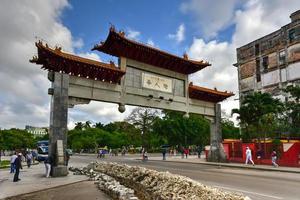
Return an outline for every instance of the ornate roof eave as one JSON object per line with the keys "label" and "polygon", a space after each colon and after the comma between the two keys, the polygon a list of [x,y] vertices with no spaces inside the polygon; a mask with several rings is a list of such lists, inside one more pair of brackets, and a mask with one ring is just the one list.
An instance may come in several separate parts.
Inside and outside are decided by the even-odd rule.
{"label": "ornate roof eave", "polygon": [[71,75],[84,77],[113,83],[117,83],[125,73],[125,71],[120,69],[115,66],[113,62],[109,63],[105,63],[81,57],[67,53],[63,52],[59,46],[54,49],[50,48],[46,43],[45,45],[40,41],[35,44],[38,50],[38,56],[34,56],[30,61],[30,62],[43,65],[42,68],[50,71],[55,71],[63,73],[66,73]]}
{"label": "ornate roof eave", "polygon": [[115,28],[111,26],[107,39],[99,44],[95,45],[92,50],[97,50],[109,54],[113,56],[124,57],[128,58],[159,67],[185,74],[189,74],[194,73],[210,65],[208,62],[200,61],[196,61],[188,59],[186,53],[183,58],[169,53],[158,49],[148,45],[126,38],[124,32],[116,32]]}
{"label": "ornate roof eave", "polygon": [[211,89],[193,85],[193,83],[191,82],[188,89],[189,91],[189,97],[193,99],[195,99],[207,101],[213,102],[215,103],[220,102],[232,96],[234,96],[234,93],[225,91],[226,92],[219,91],[215,88],[216,89]]}

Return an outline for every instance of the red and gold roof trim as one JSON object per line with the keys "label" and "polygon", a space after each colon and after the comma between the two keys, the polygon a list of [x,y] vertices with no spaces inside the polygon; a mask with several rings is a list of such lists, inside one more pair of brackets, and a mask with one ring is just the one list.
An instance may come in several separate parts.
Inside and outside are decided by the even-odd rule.
{"label": "red and gold roof trim", "polygon": [[193,99],[196,99],[200,100],[213,102],[215,103],[220,102],[234,95],[232,92],[226,92],[228,91],[222,92],[215,89],[210,89],[198,86],[193,85],[193,83],[191,82],[188,89],[189,91],[189,97]]}
{"label": "red and gold roof trim", "polygon": [[114,83],[118,83],[123,75],[125,74],[125,71],[120,69],[115,66],[113,62],[109,63],[104,63],[88,59],[73,55],[68,53],[62,52],[60,47],[56,47],[55,49],[50,48],[47,44],[45,45],[40,41],[35,44],[38,50],[38,56],[32,57],[34,58],[29,61],[38,64],[43,64],[42,68],[51,71],[66,73],[71,75],[83,77],[108,82]]}
{"label": "red and gold roof trim", "polygon": [[100,44],[94,46],[93,50],[98,50],[105,53],[109,54],[113,56],[129,58],[135,60],[155,66],[184,74],[189,74],[194,73],[210,65],[209,63],[202,61],[197,61],[189,60],[187,55],[185,54],[183,58],[177,56],[147,45],[129,39],[125,37],[125,32],[116,32],[115,28],[111,26],[109,34],[105,42],[101,42]]}

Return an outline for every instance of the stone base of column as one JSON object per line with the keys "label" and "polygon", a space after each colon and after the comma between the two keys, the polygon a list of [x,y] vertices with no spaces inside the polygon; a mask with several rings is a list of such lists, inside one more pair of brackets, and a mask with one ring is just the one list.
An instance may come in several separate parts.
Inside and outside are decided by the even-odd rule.
{"label": "stone base of column", "polygon": [[207,161],[210,162],[219,162],[224,163],[228,162],[227,157],[224,151],[223,145],[221,143],[219,147],[213,146],[211,146],[211,148],[208,154],[208,156]]}
{"label": "stone base of column", "polygon": [[61,165],[56,166],[52,167],[52,177],[56,177],[67,176],[68,174],[68,170],[67,166]]}

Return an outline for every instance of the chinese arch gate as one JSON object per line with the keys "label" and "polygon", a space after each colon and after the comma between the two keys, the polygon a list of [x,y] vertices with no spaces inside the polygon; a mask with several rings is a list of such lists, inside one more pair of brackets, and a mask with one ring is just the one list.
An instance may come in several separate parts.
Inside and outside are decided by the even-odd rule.
{"label": "chinese arch gate", "polygon": [[65,152],[67,141],[67,123],[68,109],[79,104],[88,104],[91,100],[115,103],[119,105],[118,111],[125,112],[125,105],[129,105],[149,107],[184,112],[184,116],[188,117],[189,113],[202,114],[211,121],[211,148],[209,156],[210,161],[222,162],[226,159],[222,145],[222,141],[220,125],[221,115],[221,110],[219,102],[233,95],[232,93],[222,92],[215,89],[209,89],[193,85],[189,80],[188,75],[211,65],[203,61],[195,61],[188,59],[186,53],[182,58],[126,38],[124,32],[118,32],[111,26],[107,40],[94,47],[93,50],[97,50],[119,58],[119,62],[117,67],[113,62],[108,63],[104,63],[69,54],[62,51],[60,47],[50,48],[46,43],[45,45],[41,42],[36,43],[38,55],[33,57],[30,62],[42,65],[42,69],[48,70],[48,78],[52,83],[52,87],[48,89],[48,94],[52,95],[50,118],[50,129],[49,133],[50,139],[49,154],[54,158],[53,176],[62,176],[67,175],[67,168],[64,164],[65,158]]}

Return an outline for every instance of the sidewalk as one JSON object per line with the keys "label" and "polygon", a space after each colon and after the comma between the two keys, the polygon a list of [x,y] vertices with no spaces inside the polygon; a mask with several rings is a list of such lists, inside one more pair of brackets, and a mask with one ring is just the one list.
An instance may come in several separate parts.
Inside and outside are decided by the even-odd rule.
{"label": "sidewalk", "polygon": [[[149,158],[148,163],[149,161],[170,162],[187,163],[198,164],[209,165],[213,166],[224,167],[238,168],[247,169],[259,170],[270,171],[287,172],[292,173],[300,173],[300,168],[292,167],[284,167],[278,166],[280,167],[276,168],[270,165],[257,165],[253,166],[249,164],[247,165],[240,163],[223,163],[211,162],[207,162],[203,154],[200,159],[196,156],[192,155],[187,158],[188,159],[184,158],[182,160],[181,156],[167,156],[166,160],[162,160],[162,156],[159,157],[150,155]],[[141,160],[141,157],[140,157],[134,159]]]}
{"label": "sidewalk", "polygon": [[83,181],[89,179],[85,176],[72,175],[74,174],[70,173],[67,177],[47,178],[45,176],[45,167],[43,163],[37,165],[33,165],[32,167],[28,169],[24,162],[23,164],[23,168],[20,172],[20,177],[21,181],[17,182],[12,181],[14,174],[10,174],[8,169],[0,169],[0,199],[4,198],[33,192],[47,189],[55,187]]}

